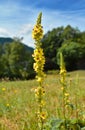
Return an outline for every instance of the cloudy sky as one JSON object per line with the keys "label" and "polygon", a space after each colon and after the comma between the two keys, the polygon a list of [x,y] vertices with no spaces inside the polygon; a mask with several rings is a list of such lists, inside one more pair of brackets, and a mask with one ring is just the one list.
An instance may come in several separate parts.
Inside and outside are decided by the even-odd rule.
{"label": "cloudy sky", "polygon": [[4,36],[5,37],[24,37],[23,41],[26,45],[34,47],[34,42],[31,36],[32,29],[34,25],[39,12],[41,12],[43,13],[42,24],[44,28],[44,33],[45,33],[55,27],[61,26],[65,26],[69,24],[73,26],[74,27],[78,27],[81,31],[85,31],[85,0],[0,0],[0,37]]}

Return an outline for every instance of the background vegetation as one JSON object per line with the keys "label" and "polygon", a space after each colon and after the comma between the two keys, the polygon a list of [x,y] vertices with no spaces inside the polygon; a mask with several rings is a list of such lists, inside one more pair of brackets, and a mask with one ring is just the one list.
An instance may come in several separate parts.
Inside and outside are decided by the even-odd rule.
{"label": "background vegetation", "polygon": [[22,43],[21,44],[21,40],[17,38],[13,39],[7,38],[0,38],[1,41],[0,46],[0,78],[6,78],[4,77],[11,79],[26,79],[33,78],[35,74],[34,73],[32,65],[33,67],[33,61],[32,56],[33,48],[27,46]]}
{"label": "background vegetation", "polygon": [[[72,71],[70,70],[81,69],[85,69],[85,62],[84,63],[85,55],[85,32],[79,32],[81,31],[77,29],[79,28],[74,28],[69,25],[65,27],[61,26],[63,27],[54,28],[53,30],[49,31],[45,34],[43,39],[42,40],[42,44],[43,42],[42,47],[43,47],[46,59],[45,69],[47,70],[52,69],[59,69],[59,56],[58,56],[60,51],[62,51],[66,64],[66,66],[67,70]],[[80,64],[83,64],[84,66],[80,66]]]}
{"label": "background vegetation", "polygon": [[[70,71],[80,69],[85,69],[85,32],[81,32],[78,28],[74,28],[69,25],[65,27],[63,27],[63,26],[55,28],[45,34],[42,40],[42,48],[44,49],[44,53],[46,58],[45,69],[45,71],[57,69],[59,69],[59,52],[63,51],[62,52],[65,60],[66,65],[66,69]],[[33,66],[33,57],[32,59],[33,48],[27,46],[23,44],[21,39],[17,38],[12,39],[10,38],[0,38],[0,78],[4,78],[7,77],[11,79],[27,79],[34,78],[35,74],[35,73],[32,66]]]}

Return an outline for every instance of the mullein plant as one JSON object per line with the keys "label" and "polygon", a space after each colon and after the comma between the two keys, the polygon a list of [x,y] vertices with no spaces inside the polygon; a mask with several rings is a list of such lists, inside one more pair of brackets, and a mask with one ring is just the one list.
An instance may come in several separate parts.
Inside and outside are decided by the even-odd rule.
{"label": "mullein plant", "polygon": [[[63,125],[63,130],[72,130],[70,129],[75,130],[80,130],[81,128],[82,127],[82,130],[83,130],[83,126],[85,126],[85,121],[84,123],[83,116],[81,120],[79,120],[80,118],[79,119],[79,114],[78,110],[79,112],[78,105],[78,101],[77,97],[78,99],[78,94],[75,94],[76,95],[75,99],[76,97],[75,101],[76,100],[75,104],[76,106],[76,114],[75,112],[76,116],[76,120],[74,116],[74,119],[71,117],[73,113],[74,107],[75,106],[71,103],[70,96],[70,95],[68,91],[68,86],[66,78],[66,72],[67,74],[66,70],[64,60],[62,53],[60,53],[60,75],[61,79],[60,77],[61,85],[62,95],[63,99],[62,97],[63,101],[62,100],[63,104],[62,102],[63,106],[62,104],[63,114],[63,120],[64,118],[63,122],[64,120],[62,127]],[[76,79],[75,85],[78,87],[78,75]],[[78,93],[77,90],[75,91]],[[81,125],[79,124],[82,124],[82,126]]]}
{"label": "mullein plant", "polygon": [[65,129],[66,127],[66,120],[68,117],[68,113],[67,115],[69,105],[70,103],[69,97],[69,93],[67,89],[66,76],[66,70],[64,60],[62,53],[60,53],[60,75],[61,79],[60,77],[61,86],[63,101],[62,100],[63,103],[62,110],[63,108],[63,117],[65,121]]}
{"label": "mullein plant", "polygon": [[38,83],[38,86],[35,90],[35,96],[37,101],[38,107],[37,112],[38,124],[39,130],[43,130],[44,128],[44,123],[46,119],[46,114],[47,116],[45,109],[45,100],[44,102],[45,90],[43,84],[45,76],[44,69],[45,59],[44,55],[43,50],[41,47],[42,43],[41,44],[41,40],[43,37],[43,28],[41,24],[42,13],[41,12],[38,16],[36,23],[32,32],[32,36],[35,41],[35,48],[34,52],[32,56],[33,56],[35,63],[34,61],[33,67],[36,73],[36,79]]}

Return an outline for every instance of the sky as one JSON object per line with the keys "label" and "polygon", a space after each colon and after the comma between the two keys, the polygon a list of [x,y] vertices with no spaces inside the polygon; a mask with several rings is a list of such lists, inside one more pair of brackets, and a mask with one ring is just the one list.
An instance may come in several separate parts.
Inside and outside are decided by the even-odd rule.
{"label": "sky", "polygon": [[44,29],[44,34],[50,30],[51,30],[60,26],[66,26],[69,24],[73,27],[78,27],[80,31],[85,31],[85,0],[0,0],[0,37],[19,37],[19,38],[23,37],[23,43],[29,46],[34,47],[34,41],[32,38],[31,33],[32,35],[32,30],[36,22],[37,17],[40,12],[42,12],[42,25]]}

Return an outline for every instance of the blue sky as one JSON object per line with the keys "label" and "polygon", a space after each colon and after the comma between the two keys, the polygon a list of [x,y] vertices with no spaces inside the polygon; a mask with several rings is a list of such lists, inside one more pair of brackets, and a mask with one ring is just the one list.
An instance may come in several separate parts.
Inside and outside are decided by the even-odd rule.
{"label": "blue sky", "polygon": [[85,0],[0,0],[0,38],[1,36],[8,37],[24,37],[23,42],[29,46],[35,47],[34,46],[34,40],[33,40],[31,35],[32,29],[36,21],[37,15],[38,17],[39,12],[42,12],[43,14],[42,20],[42,24],[44,28],[44,32],[45,34],[48,30],[52,30],[52,28],[55,28],[59,26],[65,26],[69,24],[73,26],[74,27],[78,27],[81,31],[85,31]]}

